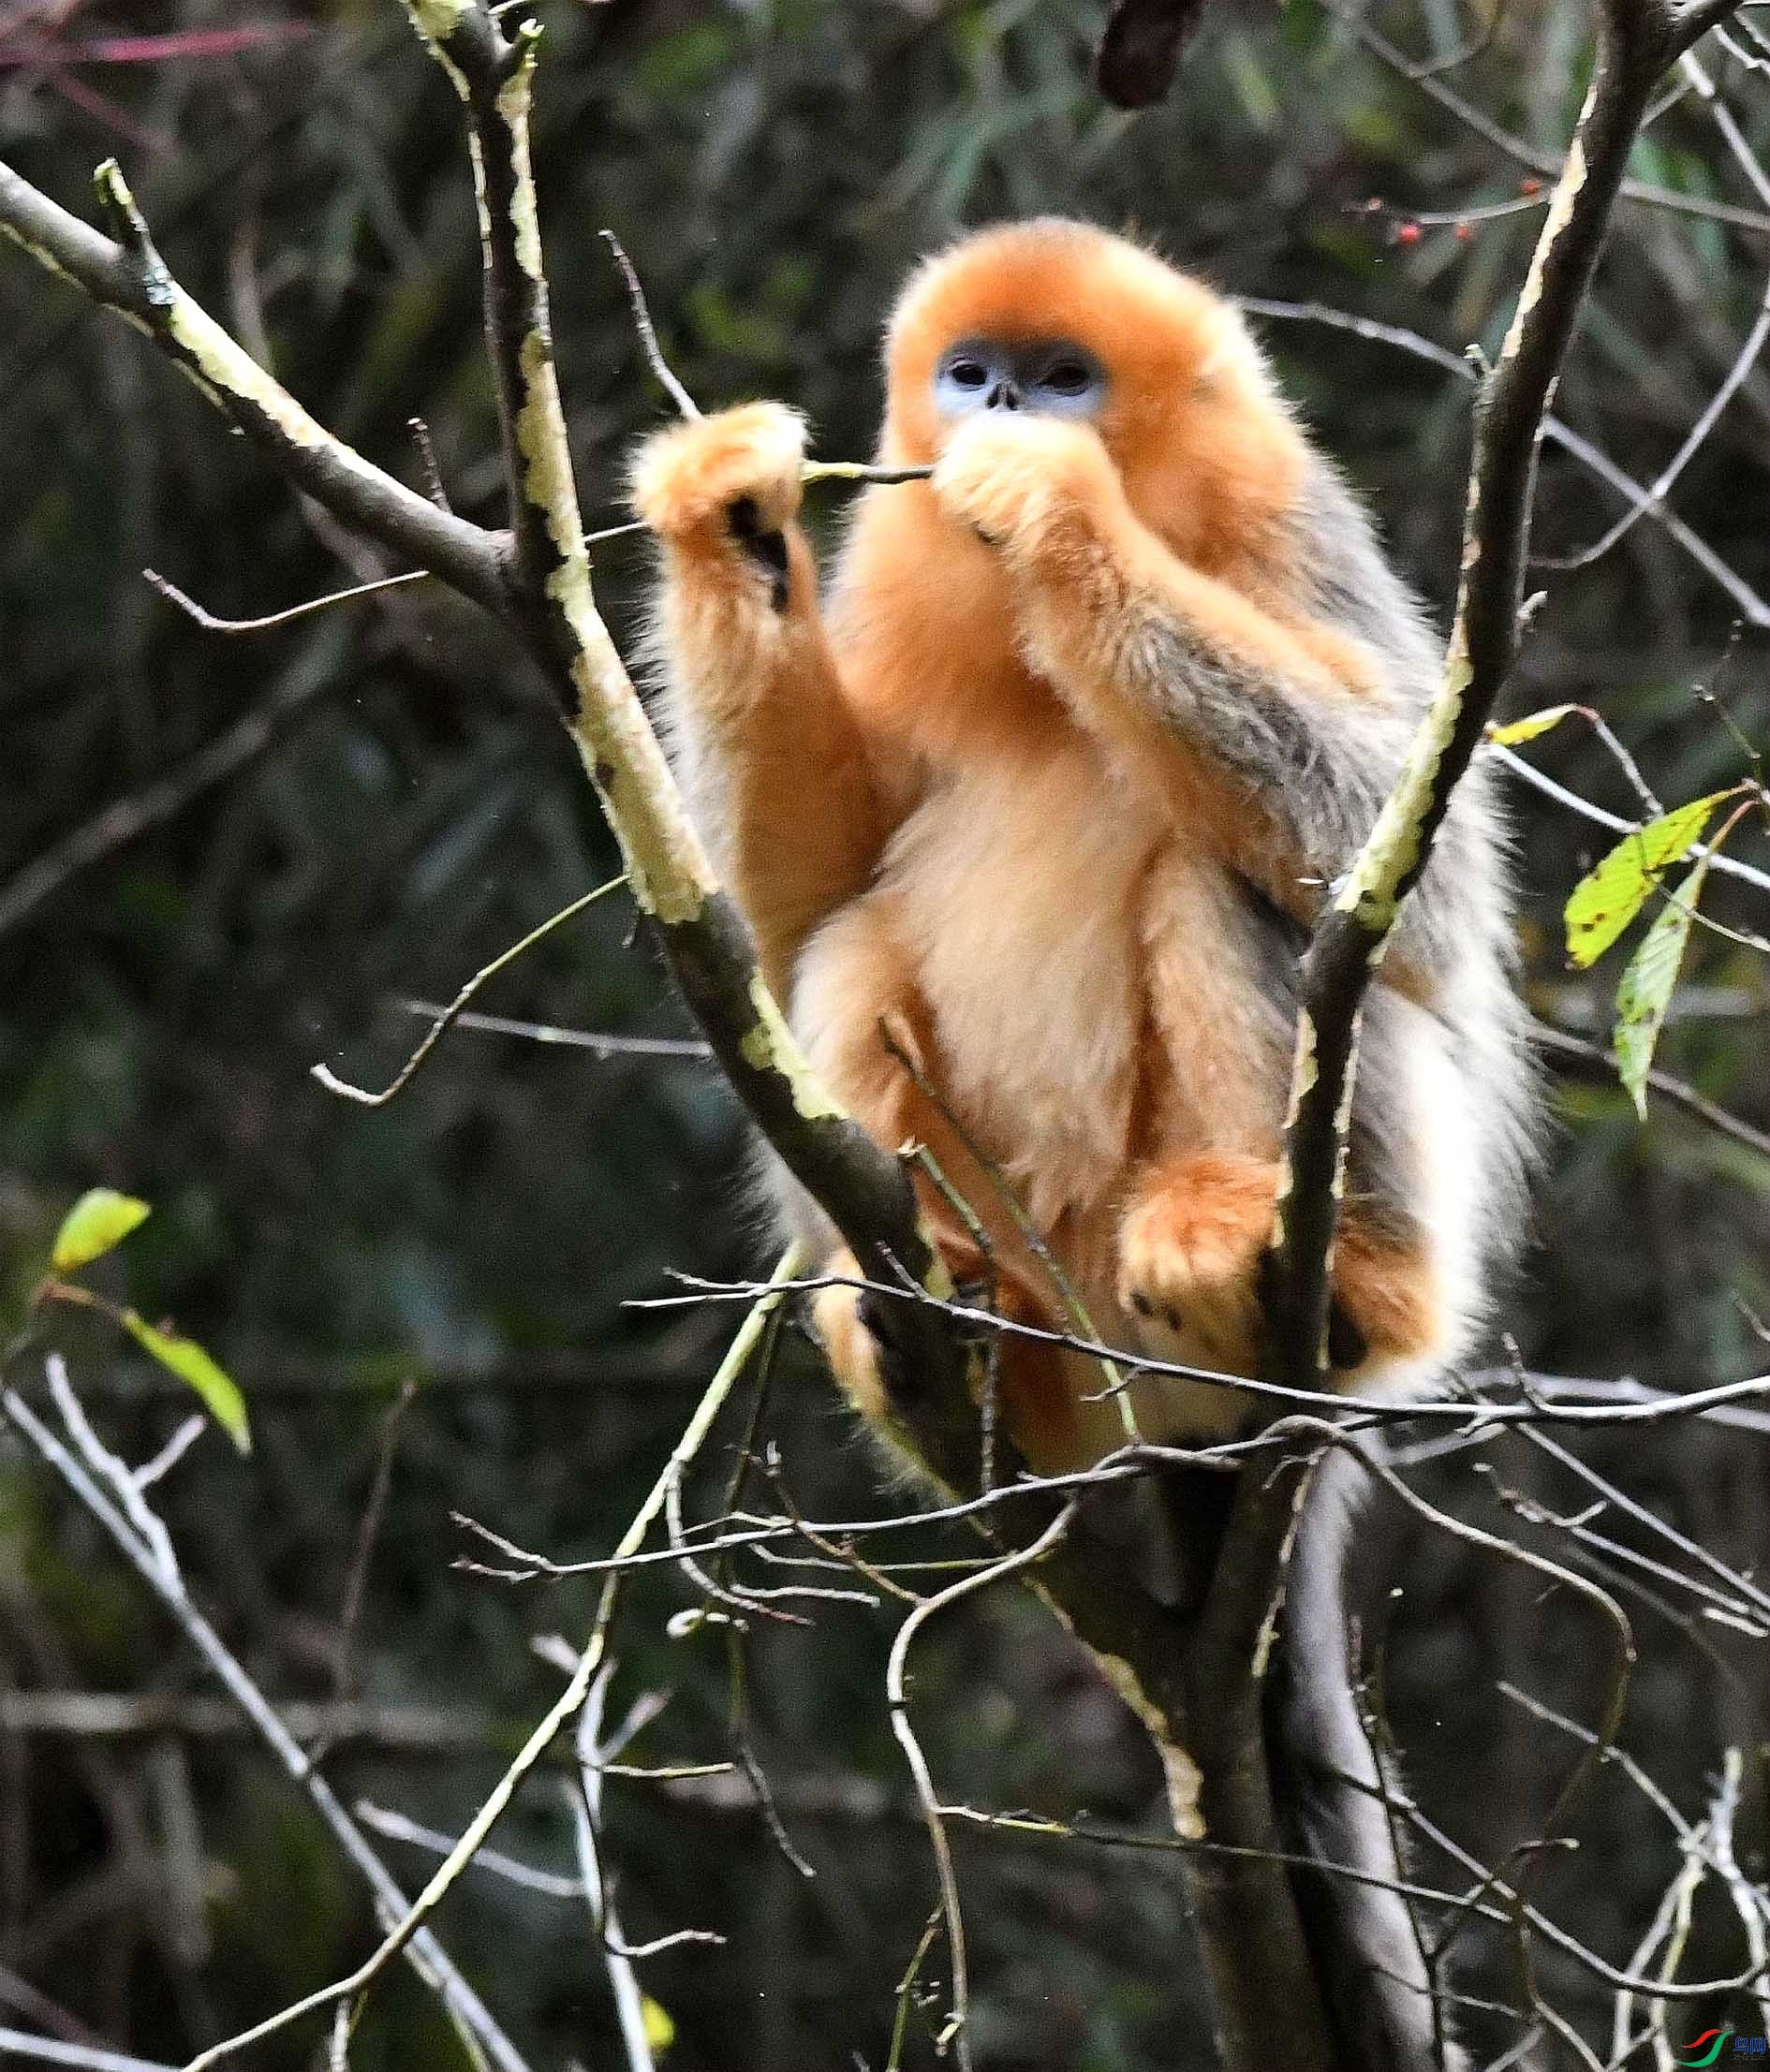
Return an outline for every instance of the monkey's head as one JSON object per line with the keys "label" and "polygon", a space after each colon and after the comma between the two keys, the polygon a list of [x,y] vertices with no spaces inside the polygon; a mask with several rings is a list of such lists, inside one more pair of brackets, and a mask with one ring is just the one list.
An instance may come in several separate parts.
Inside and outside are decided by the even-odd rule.
{"label": "monkey's head", "polygon": [[886,339],[887,406],[879,455],[891,464],[932,463],[957,428],[981,414],[1049,416],[1094,427],[1116,464],[1131,503],[1144,522],[1176,546],[1190,550],[1277,514],[1292,494],[1301,448],[1262,356],[1232,306],[1198,281],[1128,241],[1078,222],[1044,217],[971,234],[928,261],[912,276],[892,314]]}

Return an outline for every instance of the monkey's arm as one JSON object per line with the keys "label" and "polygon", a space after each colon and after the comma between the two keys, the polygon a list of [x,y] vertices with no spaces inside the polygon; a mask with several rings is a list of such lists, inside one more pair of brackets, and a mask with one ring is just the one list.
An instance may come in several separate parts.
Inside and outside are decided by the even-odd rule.
{"label": "monkey's arm", "polygon": [[[1399,770],[1417,708],[1396,690],[1375,645],[1301,610],[1281,619],[1252,597],[1179,559],[1136,515],[1100,439],[1086,426],[1030,418],[967,425],[951,439],[934,479],[943,508],[998,550],[1010,577],[1023,639],[1082,724],[1173,793],[1177,811],[1295,920],[1312,921],[1325,886],[1348,868]],[[1419,643],[1418,626],[1403,619],[1400,630]],[[1408,608],[1390,578],[1399,614]]]}
{"label": "monkey's arm", "polygon": [[788,998],[797,954],[819,922],[864,886],[886,831],[870,773],[865,742],[846,699],[819,614],[815,558],[798,522],[804,428],[797,415],[776,404],[756,403],[674,427],[649,439],[637,457],[632,478],[634,507],[664,546],[654,636],[667,679],[671,736],[693,811],[722,874],[756,932],[766,981],[780,999]]}

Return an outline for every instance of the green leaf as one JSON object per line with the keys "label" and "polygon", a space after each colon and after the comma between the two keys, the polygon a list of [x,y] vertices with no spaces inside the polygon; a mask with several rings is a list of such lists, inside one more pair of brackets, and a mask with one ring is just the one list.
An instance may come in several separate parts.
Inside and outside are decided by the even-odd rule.
{"label": "green leaf", "polygon": [[1539,711],[1504,725],[1489,727],[1486,739],[1493,745],[1512,747],[1537,738],[1552,729],[1570,714],[1582,710],[1577,704],[1564,703]]}
{"label": "green leaf", "polygon": [[1645,1120],[1646,1080],[1662,1024],[1681,966],[1709,860],[1704,857],[1671,895],[1631,957],[1617,987],[1613,1043],[1620,1080],[1631,1095],[1638,1114]]}
{"label": "green leaf", "polygon": [[1609,948],[1633,919],[1655,887],[1660,871],[1679,860],[1699,839],[1720,801],[1732,795],[1722,791],[1689,802],[1625,836],[1574,889],[1565,906],[1565,922],[1570,961],[1577,968],[1586,968]]}
{"label": "green leaf", "polygon": [[131,1336],[160,1363],[189,1385],[243,1455],[249,1452],[251,1444],[243,1396],[236,1384],[199,1345],[184,1337],[152,1327],[133,1310],[124,1311],[122,1320]]}
{"label": "green leaf", "polygon": [[642,2013],[645,2040],[653,2051],[659,2054],[668,2050],[675,2038],[676,2026],[669,2012],[648,1993],[642,1997]]}
{"label": "green leaf", "polygon": [[110,1188],[100,1187],[84,1192],[68,1212],[56,1234],[52,1258],[52,1271],[60,1274],[75,1271],[112,1250],[151,1214],[150,1204]]}

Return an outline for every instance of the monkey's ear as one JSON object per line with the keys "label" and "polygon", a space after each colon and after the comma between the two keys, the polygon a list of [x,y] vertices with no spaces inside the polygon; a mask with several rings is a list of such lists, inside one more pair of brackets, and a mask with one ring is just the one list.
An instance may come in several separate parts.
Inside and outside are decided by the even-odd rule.
{"label": "monkey's ear", "polygon": [[1114,0],[1096,53],[1095,79],[1104,98],[1127,110],[1143,108],[1161,100],[1172,85],[1180,57],[1203,11],[1204,0]]}

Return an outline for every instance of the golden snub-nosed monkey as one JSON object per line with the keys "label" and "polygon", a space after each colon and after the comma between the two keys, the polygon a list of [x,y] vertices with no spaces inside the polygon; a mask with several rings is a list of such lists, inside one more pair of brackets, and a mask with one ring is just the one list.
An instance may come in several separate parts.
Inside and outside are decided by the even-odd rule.
{"label": "golden snub-nosed monkey", "polygon": [[[804,424],[790,409],[755,403],[657,434],[637,458],[634,502],[664,546],[656,627],[676,752],[696,816],[759,938],[764,969],[819,1074],[884,1146],[924,1141],[989,1231],[1007,1314],[1061,1324],[1050,1280],[940,1107],[1004,1173],[1107,1339],[1128,1350],[1227,1373],[1249,1373],[1258,1355],[1257,1264],[1270,1232],[1304,934],[1372,823],[1438,672],[1438,645],[1352,494],[1299,428],[1238,314],[1217,294],[1135,244],[1079,224],[1043,219],[968,236],[914,274],[889,324],[882,463],[934,463],[933,478],[864,492],[825,595],[799,518]],[[1367,1002],[1336,1260],[1330,1351],[1336,1388],[1412,1388],[1468,1350],[1518,1229],[1529,1139],[1530,1076],[1511,984],[1502,830],[1481,771],[1467,778]],[[1053,1469],[1094,1459],[1123,1437],[1093,1361],[1009,1337],[999,1376],[1010,1429],[1033,1462]],[[1245,1408],[1233,1390],[1151,1376],[1136,1383],[1136,1418],[1146,1436],[1227,1432]],[[878,1349],[849,1292],[822,1296],[816,1320],[840,1378],[863,1411],[878,1406]],[[961,1279],[979,1271],[975,1244],[932,1186],[923,1203]],[[788,1216],[834,1255],[819,1215],[783,1182]],[[940,1097],[931,1104],[884,1039],[887,1030]]]}

